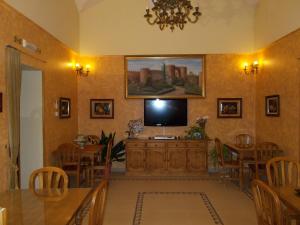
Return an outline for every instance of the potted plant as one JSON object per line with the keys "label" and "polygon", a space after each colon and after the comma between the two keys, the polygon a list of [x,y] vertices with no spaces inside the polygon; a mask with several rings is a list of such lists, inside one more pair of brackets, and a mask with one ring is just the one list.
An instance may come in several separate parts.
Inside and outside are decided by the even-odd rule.
{"label": "potted plant", "polygon": [[[218,162],[218,156],[217,151],[215,146],[210,152],[209,155],[210,159],[213,164],[214,167],[216,167]],[[228,148],[224,145],[223,146],[223,154],[225,162],[226,160],[230,160],[230,152]]]}
{"label": "potted plant", "polygon": [[[126,161],[125,160],[125,145],[123,140],[122,140],[112,147],[111,154],[111,162],[115,161],[120,162]],[[102,146],[101,157],[101,161],[104,162],[105,162],[106,158],[107,146],[110,140],[113,140],[114,143],[115,133],[109,133],[107,136],[102,130],[100,138],[100,143]]]}
{"label": "potted plant", "polygon": [[187,133],[186,138],[189,139],[204,139],[208,138],[208,137],[205,131],[205,126],[207,122],[208,118],[207,116],[205,116],[197,118],[196,123],[196,124],[190,127],[186,132]]}

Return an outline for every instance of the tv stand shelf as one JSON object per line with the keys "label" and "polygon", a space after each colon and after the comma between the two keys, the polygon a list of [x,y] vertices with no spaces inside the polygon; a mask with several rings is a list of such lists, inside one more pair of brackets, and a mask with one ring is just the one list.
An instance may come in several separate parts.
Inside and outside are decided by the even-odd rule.
{"label": "tv stand shelf", "polygon": [[127,175],[154,175],[173,174],[177,175],[189,173],[200,173],[207,172],[207,158],[208,140],[161,140],[131,139],[126,140],[126,171]]}

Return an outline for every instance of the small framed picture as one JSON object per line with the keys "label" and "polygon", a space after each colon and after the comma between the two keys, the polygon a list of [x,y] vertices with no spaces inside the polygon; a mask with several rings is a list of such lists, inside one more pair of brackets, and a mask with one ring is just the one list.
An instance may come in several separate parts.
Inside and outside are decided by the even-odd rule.
{"label": "small framed picture", "polygon": [[274,95],[270,96],[266,96],[265,99],[265,110],[266,116],[270,116],[279,117],[280,115],[280,96],[278,95]]}
{"label": "small framed picture", "polygon": [[59,117],[63,119],[64,118],[70,118],[71,106],[71,102],[70,98],[62,98],[62,96],[59,100]]}
{"label": "small framed picture", "polygon": [[3,112],[3,94],[4,93],[0,92],[0,112]]}
{"label": "small framed picture", "polygon": [[218,98],[217,101],[217,111],[218,109],[217,116],[219,118],[242,118],[242,98]]}
{"label": "small framed picture", "polygon": [[113,119],[114,117],[114,100],[112,99],[90,99],[90,118],[95,119],[99,118],[104,119]]}

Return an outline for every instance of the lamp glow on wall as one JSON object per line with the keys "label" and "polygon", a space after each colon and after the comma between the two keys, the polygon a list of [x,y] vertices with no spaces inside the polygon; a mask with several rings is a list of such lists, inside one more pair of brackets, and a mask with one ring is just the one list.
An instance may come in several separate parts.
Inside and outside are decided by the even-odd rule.
{"label": "lamp glow on wall", "polygon": [[70,64],[69,62],[69,66],[73,68],[76,72],[78,76],[86,77],[88,76],[90,72],[90,68],[91,68],[89,64],[87,64],[84,66],[79,63],[75,63],[71,62]]}
{"label": "lamp glow on wall", "polygon": [[249,74],[253,75],[257,74],[259,70],[259,66],[260,64],[258,60],[253,61],[250,65],[248,62],[244,62],[243,65],[243,70],[246,75],[250,75]]}

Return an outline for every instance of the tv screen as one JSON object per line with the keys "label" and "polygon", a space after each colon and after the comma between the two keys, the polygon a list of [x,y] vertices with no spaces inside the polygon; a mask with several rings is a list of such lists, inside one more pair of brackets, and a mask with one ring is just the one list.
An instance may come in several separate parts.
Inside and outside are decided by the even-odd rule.
{"label": "tv screen", "polygon": [[147,126],[186,126],[187,124],[187,99],[145,99],[144,102],[144,125]]}

